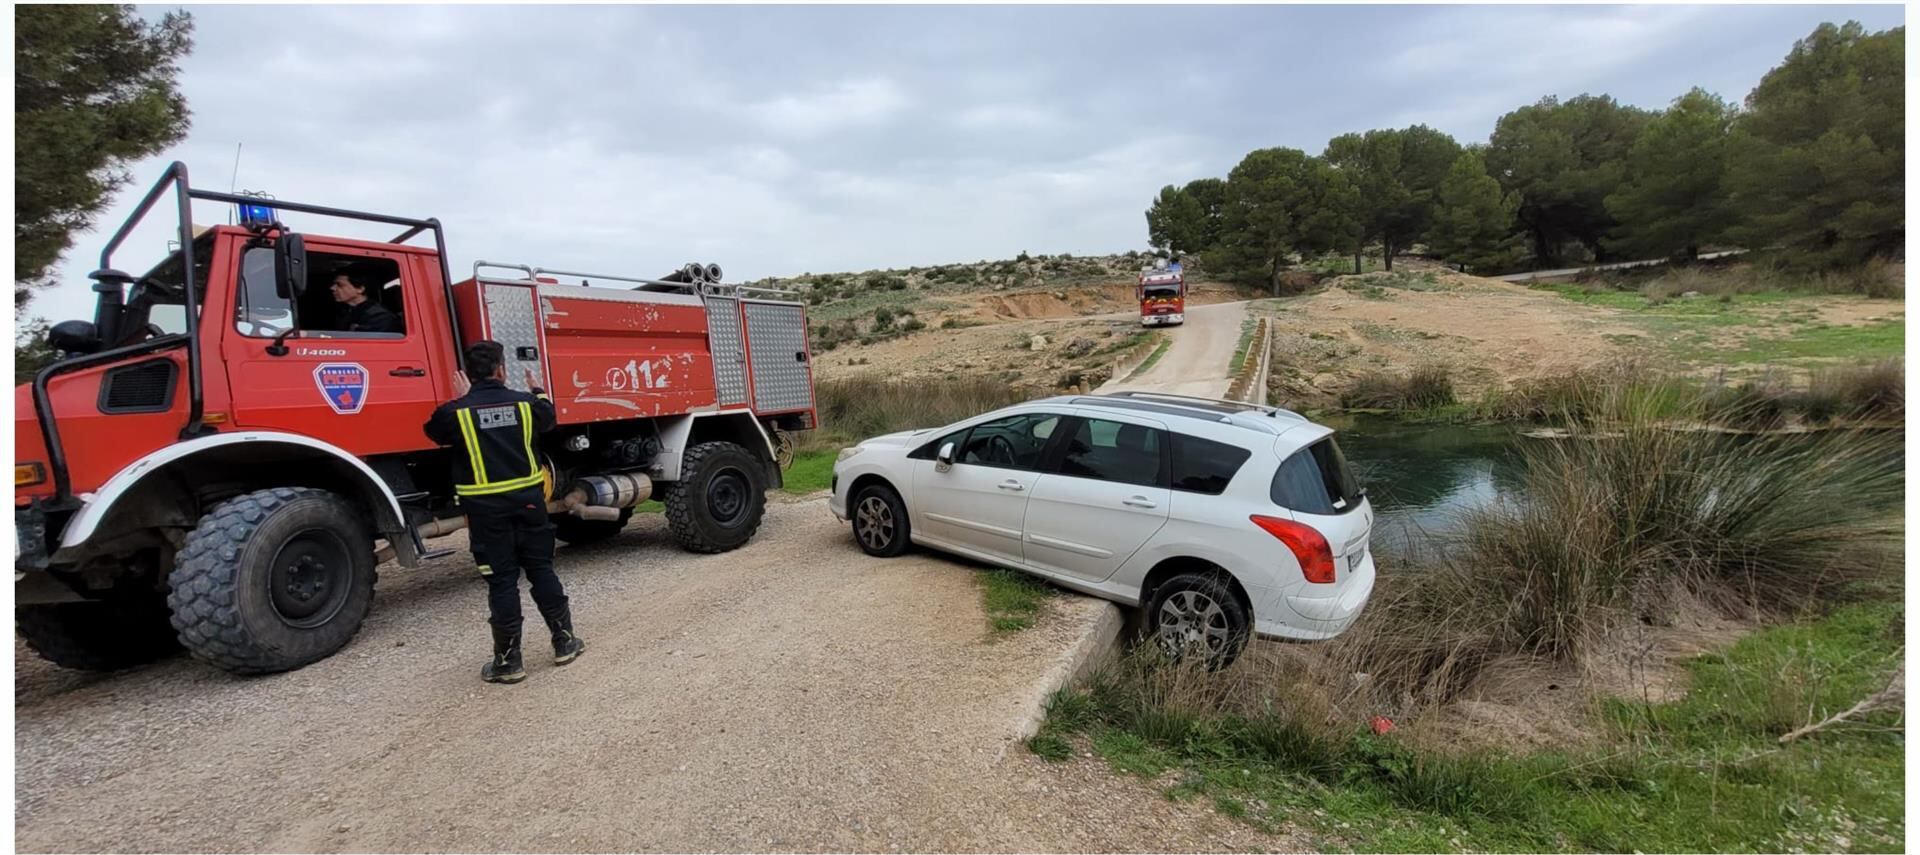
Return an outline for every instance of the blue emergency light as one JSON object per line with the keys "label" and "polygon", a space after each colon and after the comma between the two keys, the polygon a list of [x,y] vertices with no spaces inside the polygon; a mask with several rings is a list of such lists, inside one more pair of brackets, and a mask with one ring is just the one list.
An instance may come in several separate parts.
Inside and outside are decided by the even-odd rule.
{"label": "blue emergency light", "polygon": [[240,204],[239,209],[239,219],[242,226],[263,226],[273,224],[276,220],[276,214],[273,208],[260,204]]}

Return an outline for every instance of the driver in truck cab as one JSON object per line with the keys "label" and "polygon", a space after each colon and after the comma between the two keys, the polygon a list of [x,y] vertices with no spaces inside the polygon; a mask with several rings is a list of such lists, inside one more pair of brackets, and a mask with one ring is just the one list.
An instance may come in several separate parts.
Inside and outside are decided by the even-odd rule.
{"label": "driver in truck cab", "polygon": [[335,275],[331,288],[333,299],[344,306],[339,326],[342,331],[385,333],[405,333],[400,317],[369,296],[372,285],[364,275],[358,276],[343,272]]}
{"label": "driver in truck cab", "polygon": [[529,371],[525,377],[531,395],[506,386],[505,351],[498,342],[482,341],[469,346],[463,355],[465,372],[453,375],[459,397],[438,407],[424,426],[425,434],[437,444],[457,449],[454,462],[456,502],[468,515],[471,547],[478,569],[489,587],[489,608],[494,646],[493,656],[481,673],[486,682],[515,683],[525,679],[521,647],[522,615],[518,578],[525,573],[533,598],[550,631],[557,666],[570,663],[584,651],[586,643],[574,634],[568,599],[554,568],[555,532],[546,508],[544,477],[535,453],[535,438],[556,425],[555,407]]}

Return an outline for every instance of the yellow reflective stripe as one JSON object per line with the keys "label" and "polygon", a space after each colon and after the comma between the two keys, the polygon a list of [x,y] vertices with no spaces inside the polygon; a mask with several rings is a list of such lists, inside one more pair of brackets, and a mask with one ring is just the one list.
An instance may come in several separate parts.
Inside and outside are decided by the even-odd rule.
{"label": "yellow reflective stripe", "polygon": [[530,404],[526,402],[519,402],[518,407],[523,429],[523,436],[530,473],[539,474],[540,468],[536,460],[533,444],[533,423]]}
{"label": "yellow reflective stripe", "polygon": [[457,411],[458,420],[467,448],[474,477],[479,485],[487,485],[488,479],[475,428],[473,423],[471,410],[463,409]]}
{"label": "yellow reflective stripe", "polygon": [[456,485],[456,494],[463,496],[491,495],[544,485],[544,476],[541,472],[532,475],[507,481],[468,485]]}
{"label": "yellow reflective stripe", "polygon": [[479,573],[483,575],[491,575],[492,571],[490,565],[486,564],[479,564],[478,569]]}

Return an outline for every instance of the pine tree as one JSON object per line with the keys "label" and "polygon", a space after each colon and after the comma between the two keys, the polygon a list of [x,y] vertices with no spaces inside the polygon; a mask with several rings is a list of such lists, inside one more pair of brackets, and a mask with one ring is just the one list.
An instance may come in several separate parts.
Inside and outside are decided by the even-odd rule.
{"label": "pine tree", "polygon": [[1427,232],[1427,243],[1430,251],[1464,270],[1486,272],[1502,269],[1517,263],[1522,254],[1521,236],[1514,232],[1515,199],[1502,191],[1499,182],[1488,174],[1480,152],[1469,149],[1456,158],[1438,189],[1434,220]]}

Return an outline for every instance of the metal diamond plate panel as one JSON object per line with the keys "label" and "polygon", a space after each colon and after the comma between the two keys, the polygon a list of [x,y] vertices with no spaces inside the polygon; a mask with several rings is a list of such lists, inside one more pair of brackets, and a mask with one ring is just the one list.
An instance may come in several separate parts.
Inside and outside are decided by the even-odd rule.
{"label": "metal diamond plate panel", "polygon": [[739,302],[735,297],[706,296],[706,303],[709,337],[718,404],[722,406],[736,406],[747,403],[746,355],[741,336]]}
{"label": "metal diamond plate panel", "polygon": [[[523,375],[525,369],[531,369],[541,376],[545,374],[543,364],[544,354],[539,352],[539,318],[534,288],[489,283],[483,285],[483,302],[487,316],[488,337],[504,346],[507,357],[507,386],[522,391],[527,391]],[[536,359],[523,361],[519,357],[524,347],[539,355]]]}
{"label": "metal diamond plate panel", "polygon": [[811,409],[813,405],[810,365],[806,351],[803,308],[799,304],[750,301],[743,301],[753,381],[754,411],[764,413]]}

